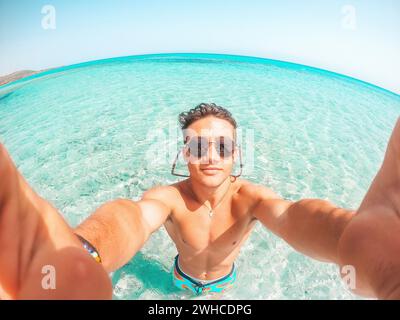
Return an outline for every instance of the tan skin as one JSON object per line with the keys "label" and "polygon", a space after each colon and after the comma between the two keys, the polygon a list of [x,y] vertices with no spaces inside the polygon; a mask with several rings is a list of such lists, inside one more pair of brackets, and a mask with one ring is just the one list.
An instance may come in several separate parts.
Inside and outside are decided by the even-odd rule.
{"label": "tan skin", "polygon": [[[295,202],[283,200],[268,188],[240,179],[230,183],[230,176],[237,153],[228,159],[221,159],[214,148],[215,137],[222,136],[234,137],[234,129],[229,122],[212,117],[206,117],[193,123],[190,127],[190,135],[208,135],[210,144],[206,160],[201,163],[194,161],[186,150],[184,154],[188,164],[190,178],[169,186],[156,187],[144,193],[140,201],[120,199],[104,204],[99,208],[74,231],[68,226],[56,209],[34,192],[19,173],[4,147],[0,145],[0,294],[1,299],[30,298],[83,298],[104,299],[111,298],[112,288],[107,272],[118,269],[130,260],[156,230],[164,225],[179,253],[182,270],[191,276],[202,279],[213,279],[228,274],[240,250],[257,221],[286,241],[297,250],[313,258],[342,265],[351,264],[356,268],[357,278],[356,293],[381,298],[400,298],[400,204],[398,195],[400,190],[400,121],[396,126],[390,139],[383,164],[366,195],[359,209],[355,211],[338,208],[327,201],[316,199],[305,199]],[[55,266],[57,271],[57,290],[45,290],[41,289],[42,267],[49,264]],[[96,246],[103,260],[101,265],[96,263],[81,246],[73,232],[77,232]],[[215,207],[219,203],[211,219],[208,215],[207,206]],[[210,166],[220,170],[203,171]]]}

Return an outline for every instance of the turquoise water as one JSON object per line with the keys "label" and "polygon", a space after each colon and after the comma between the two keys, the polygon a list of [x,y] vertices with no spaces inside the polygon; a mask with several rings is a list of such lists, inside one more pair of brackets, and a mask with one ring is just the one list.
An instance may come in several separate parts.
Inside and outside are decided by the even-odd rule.
{"label": "turquoise water", "polygon": [[[0,139],[6,145],[18,167],[36,191],[55,205],[74,227],[104,202],[119,197],[138,199],[143,191],[157,184],[168,184],[177,180],[169,174],[172,156],[162,156],[169,150],[173,157],[180,140],[177,114],[202,102],[214,102],[230,109],[240,124],[246,165],[243,175],[246,179],[269,186],[285,198],[296,200],[305,197],[316,197],[330,200],[339,206],[356,209],[381,163],[390,133],[400,112],[400,96],[354,79],[304,66],[263,59],[215,55],[173,54],[117,58],[62,68],[0,87]],[[237,258],[238,273],[237,286],[225,295],[225,299],[352,299],[356,297],[347,291],[335,266],[314,261],[297,253],[282,241],[258,224]],[[187,299],[173,288],[171,278],[171,270],[176,249],[163,228],[157,231],[130,263],[112,275],[115,299]]]}

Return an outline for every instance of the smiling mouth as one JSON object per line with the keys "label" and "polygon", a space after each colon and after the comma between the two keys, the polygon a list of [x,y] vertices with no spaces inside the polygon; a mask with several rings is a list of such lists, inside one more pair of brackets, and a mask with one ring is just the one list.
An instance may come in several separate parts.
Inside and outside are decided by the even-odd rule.
{"label": "smiling mouth", "polygon": [[207,174],[215,174],[221,171],[222,171],[222,169],[216,168],[203,168],[205,169],[201,169],[201,171]]}

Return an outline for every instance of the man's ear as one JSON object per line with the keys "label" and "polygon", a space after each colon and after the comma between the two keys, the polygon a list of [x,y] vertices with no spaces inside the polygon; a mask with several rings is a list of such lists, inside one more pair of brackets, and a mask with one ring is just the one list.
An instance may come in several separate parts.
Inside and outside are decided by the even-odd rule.
{"label": "man's ear", "polygon": [[232,156],[233,158],[233,162],[235,163],[239,156],[239,148],[236,146],[235,145],[234,151]]}

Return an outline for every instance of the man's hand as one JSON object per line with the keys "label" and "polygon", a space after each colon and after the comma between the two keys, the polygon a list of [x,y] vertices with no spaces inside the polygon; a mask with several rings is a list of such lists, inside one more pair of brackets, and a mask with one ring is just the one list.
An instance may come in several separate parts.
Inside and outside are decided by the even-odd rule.
{"label": "man's hand", "polygon": [[356,293],[375,296],[384,299],[400,299],[400,120],[399,118],[390,138],[383,163],[371,185],[355,216],[346,227],[339,243],[339,256],[341,265],[351,265],[355,267],[356,273]]}

